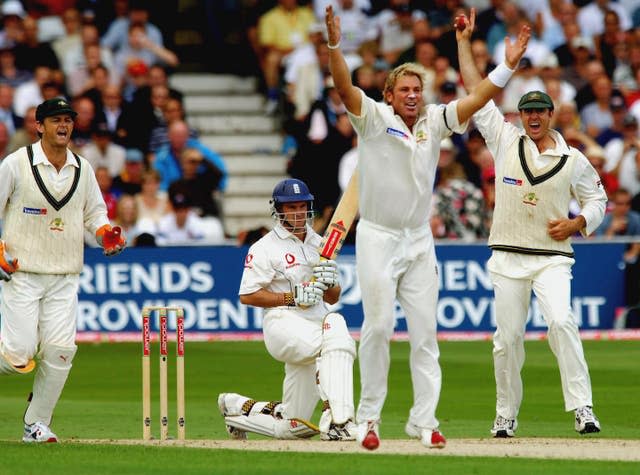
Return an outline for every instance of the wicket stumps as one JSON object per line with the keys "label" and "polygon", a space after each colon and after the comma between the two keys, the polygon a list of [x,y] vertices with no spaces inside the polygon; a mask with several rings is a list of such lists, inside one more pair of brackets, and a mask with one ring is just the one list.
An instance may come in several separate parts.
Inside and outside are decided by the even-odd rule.
{"label": "wicket stumps", "polygon": [[160,434],[160,440],[167,440],[169,436],[168,417],[168,382],[167,369],[168,347],[168,316],[170,312],[174,312],[176,316],[176,370],[177,436],[178,440],[185,440],[185,405],[184,382],[184,311],[182,307],[147,306],[143,308],[142,317],[142,340],[143,344],[142,365],[143,433],[143,439],[148,440],[152,439],[151,432],[151,370],[150,366],[151,346],[151,316],[156,310],[159,317],[159,334],[160,360],[159,371],[160,421],[161,425]]}

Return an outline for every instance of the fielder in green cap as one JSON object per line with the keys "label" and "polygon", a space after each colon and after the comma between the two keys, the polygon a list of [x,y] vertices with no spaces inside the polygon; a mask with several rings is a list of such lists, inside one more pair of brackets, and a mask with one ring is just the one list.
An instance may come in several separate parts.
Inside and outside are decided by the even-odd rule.
{"label": "fielder in green cap", "polygon": [[[518,416],[523,396],[523,386],[520,372],[525,360],[524,337],[533,289],[548,328],[548,342],[558,362],[565,411],[573,411],[574,429],[581,434],[600,432],[600,423],[593,410],[591,381],[571,303],[571,268],[575,261],[570,236],[579,233],[586,237],[597,229],[604,216],[607,198],[597,172],[581,152],[568,144],[559,132],[551,128],[550,123],[554,113],[554,105],[549,95],[541,91],[530,91],[523,95],[518,104],[522,129],[507,121],[495,103],[490,102],[472,117],[495,160],[495,202],[493,220],[488,243],[493,252],[487,264],[495,295],[496,330],[493,340],[494,373],[496,384],[496,415],[490,431],[495,438],[514,437],[518,424]],[[465,56],[460,55],[461,74],[466,87],[472,91],[482,79],[473,66],[470,44],[464,44]],[[569,207],[572,198],[579,202],[580,212],[576,217],[570,216]]]}

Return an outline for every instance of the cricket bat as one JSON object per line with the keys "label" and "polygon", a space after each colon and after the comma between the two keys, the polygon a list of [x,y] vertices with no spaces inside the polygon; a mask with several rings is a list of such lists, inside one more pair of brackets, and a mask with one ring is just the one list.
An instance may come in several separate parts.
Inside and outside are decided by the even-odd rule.
{"label": "cricket bat", "polygon": [[353,174],[333,214],[329,224],[324,234],[320,247],[320,255],[321,259],[329,260],[335,259],[342,247],[345,239],[358,211],[359,202],[358,195],[358,174],[356,169]]}

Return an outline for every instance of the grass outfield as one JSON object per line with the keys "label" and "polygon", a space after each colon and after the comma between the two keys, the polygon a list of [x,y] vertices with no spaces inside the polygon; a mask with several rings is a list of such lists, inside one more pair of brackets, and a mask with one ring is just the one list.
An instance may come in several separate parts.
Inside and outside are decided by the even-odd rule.
{"label": "grass outfield", "polygon": [[[444,473],[504,473],[516,470],[522,473],[637,473],[638,463],[589,462],[488,458],[397,456],[361,454],[314,454],[270,453],[182,448],[59,445],[33,447],[9,441],[19,440],[22,428],[21,419],[33,378],[14,376],[0,379],[0,447],[0,474],[52,473],[195,473],[324,473],[348,469],[348,473],[406,473],[438,470]],[[63,439],[136,439],[141,437],[141,413],[140,344],[81,344],[69,380],[51,427]],[[191,439],[224,439],[226,434],[216,406],[217,393],[225,391],[235,391],[263,399],[279,399],[283,367],[269,357],[261,342],[243,342],[187,343],[186,358],[187,437]],[[443,432],[450,438],[486,438],[494,415],[494,389],[490,342],[444,342],[440,344],[443,384],[438,414]],[[640,377],[640,344],[632,341],[589,341],[584,343],[593,383],[595,409],[603,425],[602,438],[637,439],[640,433],[640,413],[637,396]],[[581,437],[573,431],[573,415],[564,412],[558,372],[554,358],[546,342],[526,342],[527,358],[524,370],[525,397],[519,418],[518,435],[522,437]],[[406,438],[403,429],[411,402],[407,343],[393,343],[389,393],[382,417],[381,435],[383,439]],[[173,362],[170,358],[170,409],[171,433],[175,434],[174,416],[175,404]],[[157,415],[157,360],[154,356],[153,406],[154,434],[158,434]]]}

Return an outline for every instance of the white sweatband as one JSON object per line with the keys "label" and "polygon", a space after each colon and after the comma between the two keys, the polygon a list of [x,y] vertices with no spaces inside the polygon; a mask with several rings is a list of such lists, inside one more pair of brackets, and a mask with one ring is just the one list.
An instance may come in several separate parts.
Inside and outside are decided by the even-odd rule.
{"label": "white sweatband", "polygon": [[340,47],[340,40],[337,44],[333,45],[332,45],[328,43],[327,44],[328,49],[332,50],[339,49]]}
{"label": "white sweatband", "polygon": [[503,62],[495,68],[489,73],[488,78],[496,87],[504,88],[512,75],[515,71],[511,69]]}

